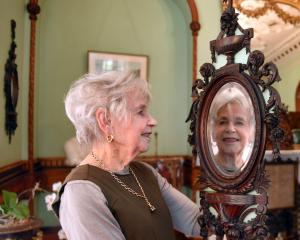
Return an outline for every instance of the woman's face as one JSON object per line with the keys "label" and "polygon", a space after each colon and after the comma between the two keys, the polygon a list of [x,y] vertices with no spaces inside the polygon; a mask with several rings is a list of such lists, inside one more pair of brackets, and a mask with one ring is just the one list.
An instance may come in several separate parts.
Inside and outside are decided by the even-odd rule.
{"label": "woman's face", "polygon": [[157,122],[151,115],[148,111],[148,100],[144,97],[137,91],[128,94],[127,99],[127,105],[129,113],[128,121],[122,121],[115,119],[113,124],[114,134],[114,143],[116,144],[124,151],[128,154],[134,157],[140,153],[145,152],[148,150],[151,138],[152,128],[157,125]]}
{"label": "woman's face", "polygon": [[243,150],[249,141],[250,133],[249,112],[237,102],[231,102],[221,107],[217,113],[217,116],[215,128],[215,138],[219,151],[219,153],[232,156],[236,156],[242,153]]}

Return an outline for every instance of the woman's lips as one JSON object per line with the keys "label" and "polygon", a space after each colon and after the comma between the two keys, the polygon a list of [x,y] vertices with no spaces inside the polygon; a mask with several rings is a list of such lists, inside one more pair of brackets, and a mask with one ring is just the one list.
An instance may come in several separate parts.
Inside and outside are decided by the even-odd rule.
{"label": "woman's lips", "polygon": [[152,133],[153,132],[146,132],[148,133],[143,133],[142,136],[145,137],[150,138]]}
{"label": "woman's lips", "polygon": [[229,137],[225,137],[227,138],[223,138],[222,141],[228,143],[234,143],[239,142],[239,139],[237,138]]}

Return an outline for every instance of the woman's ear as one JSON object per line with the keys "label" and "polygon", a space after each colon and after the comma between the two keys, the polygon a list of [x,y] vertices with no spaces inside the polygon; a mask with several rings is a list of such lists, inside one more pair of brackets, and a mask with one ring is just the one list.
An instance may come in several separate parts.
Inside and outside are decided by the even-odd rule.
{"label": "woman's ear", "polygon": [[106,112],[106,109],[102,108],[98,108],[95,114],[95,115],[98,125],[99,129],[105,134],[107,135],[109,134],[110,124],[111,122]]}

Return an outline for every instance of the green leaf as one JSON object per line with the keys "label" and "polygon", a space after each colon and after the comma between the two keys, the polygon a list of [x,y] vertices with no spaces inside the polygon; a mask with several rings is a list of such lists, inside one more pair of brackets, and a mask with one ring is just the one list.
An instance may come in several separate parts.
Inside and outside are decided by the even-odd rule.
{"label": "green leaf", "polygon": [[28,200],[23,200],[18,203],[17,200],[17,194],[12,192],[4,191],[2,191],[3,195],[4,203],[2,206],[1,204],[1,208],[4,213],[9,215],[15,218],[20,220],[21,219],[27,218],[29,215],[29,207]]}
{"label": "green leaf", "polygon": [[3,196],[4,202],[5,205],[10,208],[11,207],[15,207],[17,204],[17,195],[16,193],[3,190],[2,192]]}
{"label": "green leaf", "polygon": [[29,212],[30,214],[28,201],[24,200],[20,202],[18,206],[19,209],[23,217],[24,218],[29,217]]}
{"label": "green leaf", "polygon": [[0,206],[0,215],[4,215],[6,213],[1,204]]}
{"label": "green leaf", "polygon": [[4,212],[6,214],[8,212],[9,208],[5,205],[3,204],[1,207],[1,208]]}
{"label": "green leaf", "polygon": [[21,200],[19,203],[19,205],[29,207],[29,201],[27,200]]}
{"label": "green leaf", "polygon": [[19,220],[22,219],[21,213],[17,208],[13,208],[9,210],[8,214],[13,217],[19,219]]}

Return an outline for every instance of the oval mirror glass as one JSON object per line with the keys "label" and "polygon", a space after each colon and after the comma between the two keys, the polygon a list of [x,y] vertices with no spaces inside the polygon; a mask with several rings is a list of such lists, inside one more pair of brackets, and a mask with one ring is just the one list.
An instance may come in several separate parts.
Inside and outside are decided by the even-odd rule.
{"label": "oval mirror glass", "polygon": [[250,97],[247,91],[241,84],[234,82],[229,82],[231,83],[224,84],[216,93],[210,106],[208,118],[207,131],[207,139],[211,158],[217,169],[224,175],[231,176],[239,174],[247,165],[253,150],[253,146],[255,135],[255,125],[256,125],[253,105]]}

